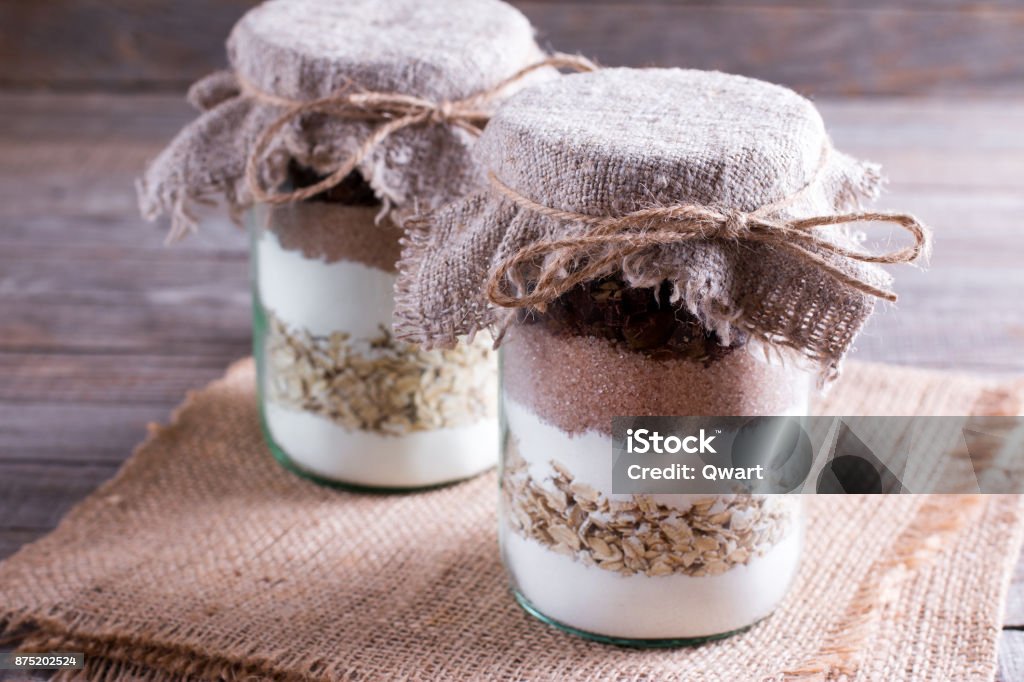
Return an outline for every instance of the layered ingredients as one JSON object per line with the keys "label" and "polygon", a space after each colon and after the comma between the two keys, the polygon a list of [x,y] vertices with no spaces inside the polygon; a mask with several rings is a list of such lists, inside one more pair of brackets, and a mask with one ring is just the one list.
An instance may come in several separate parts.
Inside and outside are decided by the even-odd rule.
{"label": "layered ingredients", "polygon": [[[451,350],[426,351],[395,339],[391,332],[396,262],[399,256],[401,231],[380,215],[380,206],[364,181],[355,173],[347,181],[312,200],[275,207],[259,207],[254,213],[254,285],[264,424],[277,455],[303,471],[334,481],[363,486],[401,488],[433,485],[472,476],[492,466],[497,459],[496,376],[494,354],[483,339]],[[307,180],[295,168],[295,183]]]}
{"label": "layered ingredients", "polygon": [[772,611],[784,595],[797,566],[801,540],[800,500],[794,496],[612,495],[612,416],[805,414],[810,378],[794,364],[768,359],[740,335],[726,344],[670,299],[670,290],[632,289],[613,277],[581,286],[551,304],[543,314],[526,313],[509,329],[502,347],[503,413],[506,425],[502,479],[502,548],[518,597],[529,608],[562,625],[603,637],[628,640],[680,640],[721,635],[749,626]]}

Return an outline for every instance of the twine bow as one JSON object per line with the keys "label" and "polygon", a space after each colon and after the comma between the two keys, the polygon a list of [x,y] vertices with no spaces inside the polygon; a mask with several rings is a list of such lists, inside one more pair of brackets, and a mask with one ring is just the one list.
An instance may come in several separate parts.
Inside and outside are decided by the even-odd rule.
{"label": "twine bow", "polygon": [[[784,206],[793,202],[809,188],[817,177],[795,194],[751,212],[694,204],[684,204],[646,208],[621,216],[595,216],[557,209],[537,203],[505,185],[492,172],[490,179],[495,189],[522,209],[554,219],[586,225],[591,229],[578,236],[543,240],[524,247],[498,265],[492,273],[486,286],[487,297],[495,305],[513,308],[532,307],[542,312],[546,305],[580,284],[597,279],[610,273],[627,257],[652,247],[673,245],[695,240],[718,240],[767,244],[789,252],[796,258],[827,273],[851,289],[889,301],[897,301],[896,294],[849,273],[827,260],[820,252],[824,251],[856,262],[884,264],[912,263],[930,250],[930,230],[909,214],[882,212],[856,212],[791,219],[773,217]],[[891,223],[909,232],[915,241],[912,245],[877,254],[848,249],[816,235],[814,231],[838,225],[875,221]],[[518,267],[539,261],[543,262],[536,283],[528,293],[515,293],[506,289]]]}
{"label": "twine bow", "polygon": [[[436,102],[423,98],[395,93],[364,91],[349,92],[347,88],[324,98],[308,101],[297,101],[263,92],[240,78],[242,92],[249,96],[272,105],[286,107],[286,111],[263,131],[252,148],[246,164],[246,181],[256,202],[281,204],[306,200],[341,183],[377,145],[399,130],[421,125],[452,125],[478,137],[491,114],[486,105],[511,85],[533,72],[546,67],[584,71],[596,70],[596,65],[583,57],[561,54],[557,54],[524,68],[485,91],[460,100]],[[294,120],[311,113],[319,113],[344,119],[377,122],[381,123],[337,169],[317,183],[285,193],[274,193],[262,185],[260,169],[266,150],[284,127]]]}

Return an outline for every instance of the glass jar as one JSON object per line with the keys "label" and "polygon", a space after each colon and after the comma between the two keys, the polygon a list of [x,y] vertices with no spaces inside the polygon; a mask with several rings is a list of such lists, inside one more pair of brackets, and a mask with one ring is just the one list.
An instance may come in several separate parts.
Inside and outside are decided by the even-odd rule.
{"label": "glass jar", "polygon": [[497,460],[496,361],[485,339],[444,351],[427,351],[394,339],[391,330],[400,230],[385,219],[377,220],[381,208],[365,184],[348,182],[310,201],[274,206],[260,205],[250,211],[255,356],[257,361],[260,412],[265,437],[275,457],[288,468],[322,482],[374,488],[403,489],[431,486],[471,477],[493,466]]}
{"label": "glass jar", "polygon": [[804,530],[800,495],[613,495],[611,419],[616,416],[703,416],[805,415],[813,383],[812,374],[793,358],[759,349],[742,337],[725,344],[679,307],[668,304],[670,291],[625,288],[619,280],[608,280],[579,287],[550,306],[545,314],[524,316],[508,328],[500,353],[502,440],[500,534],[503,560],[517,601],[531,614],[562,629],[597,640],[637,646],[672,646],[690,644],[739,632],[770,614],[786,593],[799,563]]}

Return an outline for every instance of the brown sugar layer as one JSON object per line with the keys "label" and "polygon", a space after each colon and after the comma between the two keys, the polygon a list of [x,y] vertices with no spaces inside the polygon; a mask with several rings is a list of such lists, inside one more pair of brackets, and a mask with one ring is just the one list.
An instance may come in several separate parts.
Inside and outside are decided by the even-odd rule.
{"label": "brown sugar layer", "polygon": [[308,201],[274,207],[270,210],[268,228],[275,234],[283,249],[301,252],[305,258],[328,262],[350,261],[394,273],[401,249],[400,244],[401,230],[386,218],[376,223],[378,208],[325,202]]}
{"label": "brown sugar layer", "polygon": [[[337,185],[304,201],[271,207],[266,224],[277,237],[282,249],[301,252],[306,258],[332,263],[344,260],[356,262],[394,274],[401,249],[399,242],[402,231],[385,217],[377,221],[381,206],[372,189],[358,172],[353,172]],[[289,168],[289,187],[305,187],[320,181],[324,177],[293,162]]]}
{"label": "brown sugar layer", "polygon": [[624,343],[588,335],[557,334],[541,325],[512,325],[501,348],[503,389],[509,398],[530,408],[542,419],[573,435],[593,429],[611,435],[611,419],[616,416],[687,416],[778,415],[804,405],[811,378],[792,366],[768,362],[741,348],[709,363],[679,357],[663,359],[629,349]]}

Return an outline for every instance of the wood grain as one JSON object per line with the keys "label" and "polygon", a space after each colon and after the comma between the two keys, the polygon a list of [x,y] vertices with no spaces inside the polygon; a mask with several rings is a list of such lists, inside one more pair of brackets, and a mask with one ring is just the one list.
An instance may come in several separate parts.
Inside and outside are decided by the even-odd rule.
{"label": "wood grain", "polygon": [[[124,398],[119,404],[91,404],[87,402],[62,403],[58,402],[29,402],[22,400],[0,401],[0,462],[46,462],[54,465],[88,463],[116,464],[126,460],[136,444],[142,441],[146,434],[146,425],[150,423],[166,423],[175,405],[185,397],[182,392],[160,403],[134,404]],[[0,527],[4,526],[2,513],[0,513]]]}
{"label": "wood grain", "polygon": [[180,87],[196,77],[225,64],[224,41],[236,19],[258,2],[254,0],[149,0],[145,2],[90,0],[52,0],[42,3],[31,0],[7,0],[0,4],[0,44],[3,48],[0,72],[0,87],[40,86],[77,89]]}
{"label": "wood grain", "polygon": [[[579,52],[611,65],[713,68],[768,79],[812,93],[868,94],[1024,92],[1024,47],[1020,37],[1024,23],[1024,7],[1019,1],[919,0],[904,3],[795,0],[647,0],[640,2],[575,0],[516,0],[512,2],[533,21],[544,45],[564,51]],[[254,0],[151,0],[144,2],[85,0],[6,0],[0,7],[0,86],[11,88],[41,87],[72,90],[141,90],[180,89],[194,79],[225,64],[224,40],[234,22]]]}
{"label": "wood grain", "polygon": [[85,463],[74,465],[53,466],[46,463],[36,463],[0,462],[0,499],[4,500],[4,528],[19,530],[46,530],[54,527],[69,509],[115,473],[117,465]]}
{"label": "wood grain", "polygon": [[1013,630],[1003,630],[1000,637],[998,669],[996,677],[997,682],[1019,682],[1024,679],[1024,632]]}
{"label": "wood grain", "polygon": [[[1024,559],[1017,566],[1015,573],[1012,580],[1009,596],[1006,606],[1006,610],[1004,622],[1007,627],[1019,628],[1024,634]],[[1024,674],[1019,679],[1024,680]]]}
{"label": "wood grain", "polygon": [[87,404],[94,408],[106,405],[158,406],[162,408],[179,399],[188,391],[202,386],[223,374],[224,367],[220,358],[195,354],[181,355],[138,355],[123,353],[112,354],[22,353],[0,353],[0,374],[6,378],[0,386],[0,403],[34,403],[54,406]]}
{"label": "wood grain", "polygon": [[586,2],[518,2],[518,6],[532,19],[544,41],[564,51],[579,51],[608,65],[643,66],[679,66],[727,71],[778,82],[808,93],[873,94],[1016,91],[1022,86],[1020,33],[1024,18],[1019,8],[964,11],[937,11],[899,5],[872,8],[777,4],[696,6],[671,3],[606,3],[596,9]]}
{"label": "wood grain", "polygon": [[[37,529],[12,529],[0,528],[0,559],[6,558],[26,544],[38,538],[47,531],[41,531]],[[5,679],[0,676],[0,680]]]}

